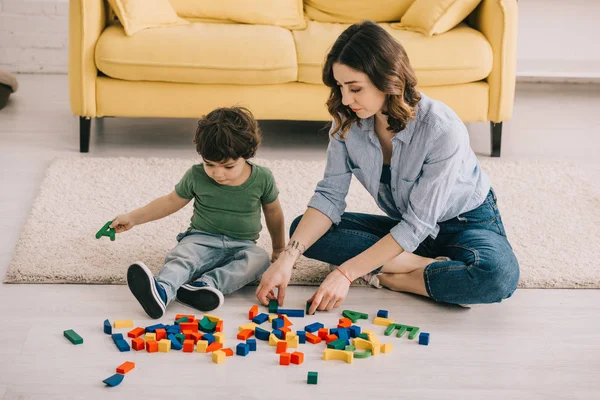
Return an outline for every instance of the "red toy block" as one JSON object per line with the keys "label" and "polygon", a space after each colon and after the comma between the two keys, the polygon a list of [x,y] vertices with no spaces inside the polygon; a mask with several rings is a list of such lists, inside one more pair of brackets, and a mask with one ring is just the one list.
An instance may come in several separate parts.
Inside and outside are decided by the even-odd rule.
{"label": "red toy block", "polygon": [[150,353],[158,352],[158,342],[154,340],[152,340],[146,342],[146,350],[149,354]]}
{"label": "red toy block", "polygon": [[223,330],[223,321],[221,320],[219,320],[216,325],[215,330],[215,332],[222,332]]}
{"label": "red toy block", "polygon": [[250,338],[254,333],[254,331],[249,329],[245,329],[245,330],[240,331],[237,336],[237,339],[241,340],[245,340],[244,341]]}
{"label": "red toy block", "polygon": [[203,334],[199,332],[192,332],[190,335],[189,339],[194,341],[195,344],[202,338]]}
{"label": "red toy block", "polygon": [[287,350],[287,342],[283,341],[281,341],[277,343],[276,350],[276,354],[278,354],[285,353]]}
{"label": "red toy block", "polygon": [[291,355],[292,354],[286,353],[281,353],[280,356],[280,365],[290,365]]}
{"label": "red toy block", "polygon": [[131,346],[134,350],[138,351],[146,349],[145,348],[145,343],[143,339],[138,337],[134,339],[132,339]]}
{"label": "red toy block", "polygon": [[302,364],[304,359],[304,354],[301,352],[295,352],[291,354],[291,363],[298,365]]}
{"label": "red toy block", "polygon": [[289,327],[285,327],[285,326],[281,328],[278,329],[283,332],[284,332],[284,335],[288,333],[289,332],[291,332],[291,329]]}
{"label": "red toy block", "polygon": [[183,345],[183,352],[193,352],[194,350],[194,341],[189,339],[188,340],[184,340]]}
{"label": "red toy block", "polygon": [[293,323],[289,320],[285,314],[279,314],[278,317],[284,321],[284,327],[289,327],[293,325]]}
{"label": "red toy block", "polygon": [[329,334],[331,335],[326,336],[325,340],[327,344],[328,344],[333,341],[337,340],[339,338],[335,335],[333,334]]}
{"label": "red toy block", "polygon": [[125,374],[131,370],[135,367],[135,363],[128,361],[119,366],[118,368],[117,366],[116,372],[121,374]]}
{"label": "red toy block", "polygon": [[198,323],[196,322],[189,322],[185,323],[180,323],[181,330],[182,332],[185,331],[198,332]]}
{"label": "red toy block", "polygon": [[248,315],[248,319],[251,320],[257,316],[258,314],[258,307],[257,305],[253,305],[250,309]]}
{"label": "red toy block", "polygon": [[166,339],[166,331],[164,328],[160,328],[155,330],[156,336],[155,340],[158,342],[159,341],[163,339]]}
{"label": "red toy block", "polygon": [[223,344],[215,341],[208,346],[206,352],[212,352],[221,349],[223,346]]}
{"label": "red toy block", "polygon": [[317,344],[321,342],[323,340],[318,336],[308,332],[306,332],[306,341],[307,341],[312,344]]}
{"label": "red toy block", "polygon": [[350,328],[352,324],[352,322],[350,319],[346,318],[341,318],[339,319],[338,328]]}
{"label": "red toy block", "polygon": [[128,337],[132,338],[136,338],[144,334],[145,333],[145,329],[140,327],[138,327],[128,332]]}
{"label": "red toy block", "polygon": [[175,320],[178,320],[184,317],[186,317],[188,318],[188,322],[193,322],[191,321],[195,320],[195,316],[194,315],[182,314],[178,314],[175,316]]}
{"label": "red toy block", "polygon": [[329,330],[326,328],[322,328],[318,330],[318,335],[321,339],[325,340],[326,338],[329,334]]}
{"label": "red toy block", "polygon": [[230,348],[225,348],[221,350],[226,354],[227,357],[233,356],[234,354],[233,350]]}

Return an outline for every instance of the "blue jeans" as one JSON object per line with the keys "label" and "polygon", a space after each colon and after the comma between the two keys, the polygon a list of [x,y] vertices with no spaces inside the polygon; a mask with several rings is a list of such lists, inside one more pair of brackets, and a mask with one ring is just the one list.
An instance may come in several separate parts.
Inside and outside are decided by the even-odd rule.
{"label": "blue jeans", "polygon": [[[459,304],[493,303],[510,297],[517,287],[519,279],[519,264],[506,236],[494,193],[491,189],[484,202],[477,208],[446,221],[439,223],[440,229],[437,238],[427,237],[413,253],[430,259],[440,256],[450,257],[451,261],[437,261],[430,264],[424,269],[424,277],[427,293],[433,299],[440,302]],[[343,213],[340,225],[334,226],[304,253],[305,256],[335,265],[339,265],[363,252],[389,233],[391,228],[400,222],[385,216],[356,213]],[[302,216],[293,221],[290,230],[291,237]]]}
{"label": "blue jeans", "polygon": [[190,230],[177,235],[178,244],[167,254],[164,264],[156,278],[166,291],[168,304],[175,298],[177,291],[183,284],[198,281],[203,282],[210,286],[219,290],[225,295],[236,291],[244,286],[257,280],[270,265],[270,256],[265,250],[257,246],[253,241],[236,239],[226,236],[195,230]]}

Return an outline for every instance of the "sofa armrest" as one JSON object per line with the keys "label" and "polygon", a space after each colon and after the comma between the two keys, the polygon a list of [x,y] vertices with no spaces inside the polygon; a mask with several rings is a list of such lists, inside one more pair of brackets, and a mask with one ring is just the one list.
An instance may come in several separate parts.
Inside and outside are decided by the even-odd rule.
{"label": "sofa armrest", "polygon": [[94,59],[95,44],[106,25],[106,6],[104,0],[70,0],[69,9],[69,68],[70,103],[72,112],[79,116],[92,117],[96,116],[96,78],[98,74]]}
{"label": "sofa armrest", "polygon": [[517,38],[518,12],[517,0],[483,0],[476,9],[469,17],[469,22],[471,26],[483,33],[491,45],[493,53],[493,68],[487,79],[490,93],[488,119],[493,122],[501,122],[509,119],[512,114],[514,100],[516,76]]}

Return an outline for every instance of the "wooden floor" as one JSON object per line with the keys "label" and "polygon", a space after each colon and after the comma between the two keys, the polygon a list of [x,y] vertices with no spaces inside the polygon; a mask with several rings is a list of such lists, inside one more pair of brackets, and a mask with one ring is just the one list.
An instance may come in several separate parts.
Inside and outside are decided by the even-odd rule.
{"label": "wooden floor", "polygon": [[[393,342],[394,352],[347,364],[340,361],[320,361],[322,345],[301,345],[305,355],[304,365],[281,367],[272,347],[260,341],[258,351],[245,358],[234,356],[223,365],[214,365],[206,354],[173,352],[167,354],[119,353],[101,328],[105,319],[134,319],[137,326],[151,324],[125,286],[59,285],[1,285],[0,290],[0,318],[5,322],[0,328],[0,399],[160,399],[186,396],[203,397],[317,399],[335,396],[349,398],[482,399],[599,399],[600,347],[600,290],[518,290],[512,298],[500,304],[467,309],[437,304],[420,297],[376,289],[353,288],[342,308],[362,311],[374,316],[379,309],[387,309],[397,322],[414,325],[431,334],[431,345],[422,347],[406,338],[384,337],[383,328],[364,321],[359,324],[378,333],[383,342]],[[0,175],[4,190],[0,191],[0,276],[4,274],[48,164],[57,156],[78,156],[78,120],[69,112],[67,78],[61,75],[19,75],[20,88],[5,110],[0,111]],[[552,84],[518,84],[514,118],[504,126],[503,158],[570,159],[587,165],[597,160],[600,148],[600,86]],[[193,156],[192,134],[195,120],[107,118],[95,124],[89,157],[103,156],[170,157]],[[324,159],[327,139],[321,123],[263,122],[264,144],[257,156],[267,158]],[[247,311],[255,301],[251,287],[226,298],[226,305],[215,313],[225,320],[226,345],[235,348],[237,326],[247,321]],[[484,157],[489,151],[488,123],[468,124],[473,148]],[[105,388],[101,381],[113,374],[117,366],[128,359],[137,365],[117,388]],[[300,308],[315,289],[310,287],[290,287],[285,307]],[[294,320],[296,330],[317,320],[333,328],[341,314],[333,312]],[[75,329],[84,339],[84,345],[72,346],[61,334],[66,329]],[[176,313],[191,312],[188,308],[173,303],[162,322],[169,323]],[[305,384],[308,370],[320,372],[318,386]]]}

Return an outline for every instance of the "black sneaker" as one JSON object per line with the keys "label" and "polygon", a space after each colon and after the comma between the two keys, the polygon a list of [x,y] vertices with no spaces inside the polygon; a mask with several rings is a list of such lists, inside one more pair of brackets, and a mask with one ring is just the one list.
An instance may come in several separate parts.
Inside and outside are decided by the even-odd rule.
{"label": "black sneaker", "polygon": [[163,316],[166,306],[166,293],[163,287],[157,282],[149,268],[143,262],[137,262],[129,266],[127,273],[127,283],[131,291],[143,308],[146,313],[153,319],[157,319]]}
{"label": "black sneaker", "polygon": [[179,302],[204,312],[211,311],[221,306],[224,301],[224,296],[219,290],[208,285],[204,282],[198,281],[190,284],[184,284],[178,289],[176,297]]}

